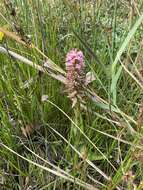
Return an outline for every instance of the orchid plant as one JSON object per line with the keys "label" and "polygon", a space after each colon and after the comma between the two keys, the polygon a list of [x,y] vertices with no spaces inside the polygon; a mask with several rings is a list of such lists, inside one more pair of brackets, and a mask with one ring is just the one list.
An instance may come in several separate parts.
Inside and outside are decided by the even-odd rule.
{"label": "orchid plant", "polygon": [[[83,52],[79,50],[75,49],[73,49],[67,53],[66,58],[66,90],[70,99],[72,103],[72,107],[74,111],[74,117],[73,119],[76,124],[82,129],[80,130],[84,130],[84,128],[81,115],[81,104],[84,105],[86,104],[86,94],[84,89],[83,86],[87,86],[88,82],[87,81],[85,70],[85,65]],[[86,148],[81,137],[81,134],[77,132],[79,131],[73,126],[71,126],[70,137],[71,140],[75,147],[78,149],[80,148],[82,153],[82,150],[86,151]],[[75,156],[74,164],[78,163],[77,162],[77,159]]]}

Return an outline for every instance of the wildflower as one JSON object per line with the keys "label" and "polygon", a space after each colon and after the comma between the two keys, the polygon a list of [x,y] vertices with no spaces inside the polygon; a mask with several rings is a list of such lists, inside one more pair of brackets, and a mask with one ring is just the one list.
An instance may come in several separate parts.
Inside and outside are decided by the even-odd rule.
{"label": "wildflower", "polygon": [[41,100],[43,102],[47,101],[49,97],[47,96],[49,95],[42,95]]}
{"label": "wildflower", "polygon": [[0,41],[2,41],[4,37],[4,34],[1,30],[0,32]]}
{"label": "wildflower", "polygon": [[83,51],[76,50],[78,49],[74,49],[67,53],[66,60],[66,69],[67,73],[66,78],[67,82],[66,87],[67,87],[68,97],[71,99],[72,103],[72,107],[74,107],[78,100],[81,100],[79,101],[84,102],[83,97],[84,97],[84,93],[83,92],[82,87],[85,83],[85,69],[84,56],[82,52]]}

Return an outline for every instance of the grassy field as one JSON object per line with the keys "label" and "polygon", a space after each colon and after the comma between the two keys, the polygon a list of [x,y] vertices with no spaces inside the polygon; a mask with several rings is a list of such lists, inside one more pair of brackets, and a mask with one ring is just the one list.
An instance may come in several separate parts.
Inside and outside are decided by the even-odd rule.
{"label": "grassy field", "polygon": [[[96,0],[10,0],[0,0],[0,7],[0,189],[5,190],[80,190],[84,189],[93,190],[143,190],[143,184],[143,0]],[[77,94],[68,89],[67,83],[66,56],[69,51],[76,48],[84,53],[84,72],[78,82]],[[87,81],[91,83],[86,85]]]}

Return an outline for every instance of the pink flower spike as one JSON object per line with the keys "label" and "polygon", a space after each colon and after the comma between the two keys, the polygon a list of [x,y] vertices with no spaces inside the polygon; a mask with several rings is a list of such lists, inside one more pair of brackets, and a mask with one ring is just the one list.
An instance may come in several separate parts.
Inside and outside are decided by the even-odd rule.
{"label": "pink flower spike", "polygon": [[85,93],[81,90],[82,85],[84,85],[85,81],[85,72],[84,74],[85,67],[84,60],[84,56],[81,50],[73,49],[67,53],[66,60],[66,72],[67,70],[66,77],[66,86],[68,94],[68,97],[71,99],[72,103],[72,107],[74,107],[78,101],[83,102],[84,96]]}

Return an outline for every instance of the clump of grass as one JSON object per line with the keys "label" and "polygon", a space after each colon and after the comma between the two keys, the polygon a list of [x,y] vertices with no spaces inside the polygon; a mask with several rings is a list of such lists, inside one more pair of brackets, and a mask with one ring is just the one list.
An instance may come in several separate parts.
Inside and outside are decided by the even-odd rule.
{"label": "clump of grass", "polygon": [[[142,113],[142,23],[143,19],[142,10],[142,1],[132,2],[132,7],[129,2],[121,1],[108,2],[94,1],[44,1],[26,1],[22,0],[14,1],[5,0],[0,3],[0,19],[1,23],[0,30],[2,36],[0,44],[0,117],[1,121],[0,136],[0,155],[1,159],[0,164],[0,183],[4,189],[26,189],[31,187],[35,189],[126,189],[134,189],[138,190],[142,189],[142,159],[143,155],[142,142],[142,124],[143,120]],[[81,49],[85,56],[85,73],[90,74],[85,77],[94,75],[95,79],[90,86],[81,85],[86,97],[84,102],[77,100],[78,106],[72,109],[71,103],[66,93],[66,83],[65,58],[68,51],[73,48]]]}

